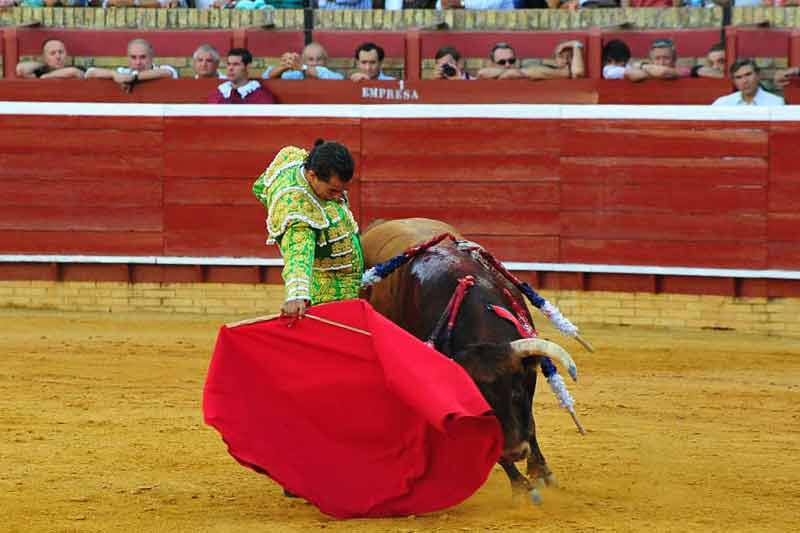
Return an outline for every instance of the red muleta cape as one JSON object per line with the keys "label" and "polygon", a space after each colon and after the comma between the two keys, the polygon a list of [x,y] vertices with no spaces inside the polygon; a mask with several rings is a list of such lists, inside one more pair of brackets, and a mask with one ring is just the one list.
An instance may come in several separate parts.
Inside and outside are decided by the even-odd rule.
{"label": "red muleta cape", "polygon": [[291,492],[312,502],[323,512],[337,518],[399,516],[431,512],[461,503],[484,483],[501,453],[503,441],[500,425],[469,375],[458,365],[384,318],[362,299],[312,306],[307,313],[369,331],[371,336],[305,318],[289,326],[290,319],[277,319],[220,330],[204,390],[203,406],[206,423],[218,429],[232,456],[244,465],[266,474]]}

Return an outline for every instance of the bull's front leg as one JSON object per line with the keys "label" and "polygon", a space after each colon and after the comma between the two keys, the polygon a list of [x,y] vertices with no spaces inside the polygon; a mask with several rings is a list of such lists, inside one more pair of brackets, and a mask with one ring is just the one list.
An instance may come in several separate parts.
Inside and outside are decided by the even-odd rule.
{"label": "bull's front leg", "polygon": [[527,474],[531,481],[537,482],[541,486],[556,486],[556,481],[555,476],[549,468],[537,442],[535,417],[533,415],[533,400],[535,392],[537,373],[535,368],[532,368],[527,376],[526,389],[528,396],[531,400],[529,407],[530,419],[530,435],[528,441],[530,448],[530,454],[527,459]]}
{"label": "bull's front leg", "polygon": [[510,461],[501,459],[499,463],[509,477],[512,490],[512,503],[519,504],[529,498],[534,503],[539,504],[542,500],[541,495],[536,487],[533,486],[529,480],[519,471],[514,463]]}
{"label": "bull's front leg", "polygon": [[527,473],[529,478],[543,486],[556,486],[557,484],[555,476],[547,464],[540,449],[534,433],[531,437],[529,441],[531,452],[527,460]]}

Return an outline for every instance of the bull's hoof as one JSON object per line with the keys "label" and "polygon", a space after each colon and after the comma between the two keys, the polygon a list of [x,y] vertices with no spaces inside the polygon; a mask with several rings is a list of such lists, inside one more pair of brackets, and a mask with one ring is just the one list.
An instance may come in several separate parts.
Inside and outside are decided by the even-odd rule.
{"label": "bull's hoof", "polygon": [[545,476],[544,480],[547,486],[555,487],[559,486],[555,475],[551,472]]}
{"label": "bull's hoof", "polygon": [[538,505],[539,505],[543,502],[542,497],[540,491],[536,488],[532,488],[529,493],[529,497],[532,503]]}

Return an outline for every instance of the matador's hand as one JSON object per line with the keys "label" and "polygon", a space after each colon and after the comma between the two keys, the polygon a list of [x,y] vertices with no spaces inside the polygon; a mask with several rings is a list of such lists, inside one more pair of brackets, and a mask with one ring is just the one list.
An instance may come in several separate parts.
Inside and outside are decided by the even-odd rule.
{"label": "matador's hand", "polygon": [[284,302],[281,308],[281,316],[288,317],[297,318],[301,318],[304,316],[307,305],[307,300],[298,299],[296,300],[291,300]]}

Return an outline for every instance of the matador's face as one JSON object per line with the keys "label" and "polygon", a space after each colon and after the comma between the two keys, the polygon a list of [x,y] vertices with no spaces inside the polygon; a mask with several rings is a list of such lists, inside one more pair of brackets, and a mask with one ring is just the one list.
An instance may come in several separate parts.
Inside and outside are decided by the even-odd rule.
{"label": "matador's face", "polygon": [[347,183],[342,181],[337,175],[333,174],[327,182],[320,179],[314,171],[309,170],[307,173],[309,183],[317,196],[323,200],[342,200],[347,187]]}

